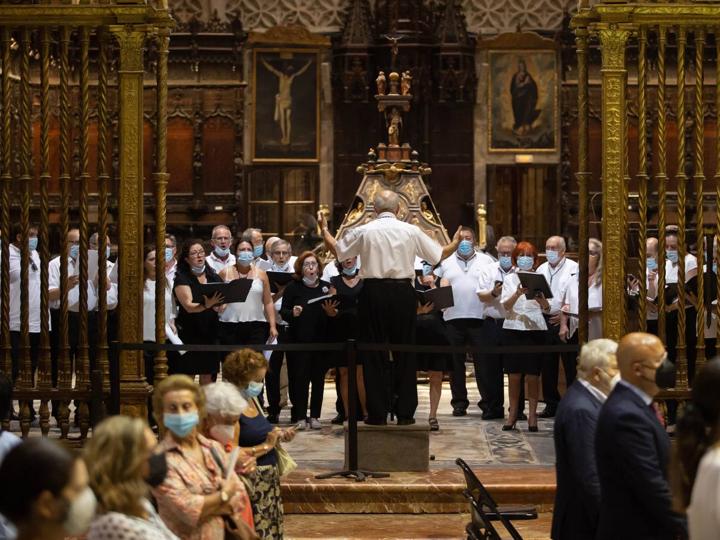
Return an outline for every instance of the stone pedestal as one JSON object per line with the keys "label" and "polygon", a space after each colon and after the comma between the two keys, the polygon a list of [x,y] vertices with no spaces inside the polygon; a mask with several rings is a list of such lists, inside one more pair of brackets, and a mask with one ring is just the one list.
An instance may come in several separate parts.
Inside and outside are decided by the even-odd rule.
{"label": "stone pedestal", "polygon": [[[429,425],[425,423],[405,426],[390,425],[382,426],[367,425],[363,423],[358,423],[358,468],[378,472],[425,472],[429,470]],[[348,426],[346,422],[345,427],[345,468],[348,468]]]}

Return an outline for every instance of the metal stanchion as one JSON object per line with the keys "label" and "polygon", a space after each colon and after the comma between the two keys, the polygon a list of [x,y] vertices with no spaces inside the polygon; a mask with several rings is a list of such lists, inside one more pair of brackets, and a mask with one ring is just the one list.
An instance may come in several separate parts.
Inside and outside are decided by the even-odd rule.
{"label": "metal stanchion", "polygon": [[336,477],[353,478],[358,482],[364,481],[368,478],[385,478],[391,476],[387,473],[382,473],[359,469],[358,464],[358,440],[357,417],[357,378],[356,374],[357,364],[357,345],[355,340],[348,340],[346,343],[346,350],[348,377],[348,431],[347,460],[348,468],[344,470],[320,474],[315,476],[316,479],[326,479]]}

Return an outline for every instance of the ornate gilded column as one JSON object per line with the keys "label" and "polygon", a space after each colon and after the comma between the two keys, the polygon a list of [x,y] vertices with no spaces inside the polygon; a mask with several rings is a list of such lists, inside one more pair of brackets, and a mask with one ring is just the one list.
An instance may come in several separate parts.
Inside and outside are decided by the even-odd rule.
{"label": "ornate gilded column", "polygon": [[[143,67],[144,45],[148,30],[113,24],[110,29],[118,44],[119,61],[118,80],[120,110],[119,115],[119,144],[122,149],[120,156],[119,203],[119,285],[119,341],[126,343],[141,343],[143,339],[142,318],[143,244]],[[146,417],[147,411],[146,402],[148,387],[143,375],[143,360],[141,351],[120,351],[120,391],[121,395],[120,412],[132,416]]]}
{"label": "ornate gilded column", "polygon": [[586,343],[588,338],[588,277],[589,249],[588,245],[589,229],[588,223],[589,215],[589,201],[588,186],[591,176],[588,167],[588,117],[589,113],[588,90],[588,28],[577,28],[576,33],[576,39],[578,66],[578,169],[576,175],[578,183],[579,213],[579,264],[580,268],[579,283],[579,319],[578,336],[580,345]]}
{"label": "ornate gilded column", "polygon": [[620,299],[625,297],[623,246],[626,241],[626,225],[624,201],[625,162],[627,158],[624,143],[624,134],[626,127],[626,86],[625,48],[630,32],[611,23],[599,31],[602,53],[602,130],[603,152],[602,177],[603,200],[602,204],[603,266],[603,335],[607,338],[619,340],[625,332],[624,307]]}
{"label": "ornate gilded column", "polygon": [[[704,330],[705,324],[704,285],[704,273],[703,269],[705,261],[704,236],[704,198],[703,194],[705,178],[704,169],[704,106],[703,101],[705,29],[697,29],[695,33],[695,78],[694,115],[694,140],[695,162],[694,173],[696,204],[696,238],[698,271],[697,276],[697,305],[696,332],[697,336],[695,374],[701,369],[705,362],[705,339]],[[712,267],[712,261],[709,261],[708,269]]]}
{"label": "ornate gilded column", "polygon": [[647,330],[647,282],[644,278],[646,274],[647,262],[646,252],[647,230],[648,187],[647,146],[647,72],[646,68],[647,42],[647,29],[643,26],[639,31],[638,38],[639,42],[638,61],[638,139],[639,161],[637,177],[638,187],[639,223],[638,250],[639,269],[638,273],[640,286],[638,308],[639,328],[642,332]]}

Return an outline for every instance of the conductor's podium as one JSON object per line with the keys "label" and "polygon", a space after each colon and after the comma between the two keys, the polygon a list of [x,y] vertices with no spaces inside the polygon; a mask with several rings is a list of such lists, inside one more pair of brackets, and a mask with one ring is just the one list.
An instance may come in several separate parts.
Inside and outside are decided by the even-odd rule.
{"label": "conductor's podium", "polygon": [[[392,424],[382,426],[374,425],[369,425],[359,422],[357,427],[358,431],[358,469],[379,472],[428,472],[430,460],[429,443],[430,427],[426,422],[400,426]],[[348,427],[346,422],[345,427],[345,468],[349,468],[348,457]]]}

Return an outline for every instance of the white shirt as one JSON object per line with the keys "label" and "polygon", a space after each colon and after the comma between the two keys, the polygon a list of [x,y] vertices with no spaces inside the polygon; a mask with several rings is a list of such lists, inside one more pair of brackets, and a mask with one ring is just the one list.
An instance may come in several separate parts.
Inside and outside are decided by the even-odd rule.
{"label": "white shirt", "polygon": [[698,467],[691,495],[690,505],[687,509],[689,535],[692,540],[717,540],[720,530],[720,448],[716,445],[708,450],[702,458]]}
{"label": "white shirt", "polygon": [[261,279],[257,277],[253,279],[250,290],[246,299],[244,302],[235,302],[227,304],[225,310],[218,315],[221,322],[236,323],[241,322],[266,321],[264,310],[263,297],[263,283]]}
{"label": "white shirt", "polygon": [[236,264],[236,258],[231,252],[225,260],[220,259],[213,250],[206,258],[206,262],[217,274],[226,267]]}
{"label": "white shirt", "polygon": [[[505,320],[502,327],[506,329],[526,331],[547,330],[547,327],[540,304],[535,299],[529,301],[523,293],[516,301],[512,309],[506,312]],[[503,303],[513,296],[520,285],[520,281],[516,273],[512,273],[507,276],[503,283],[501,298],[501,302]]]}
{"label": "white shirt", "polygon": [[[143,341],[155,342],[155,294],[156,280],[145,279],[143,293]],[[175,318],[175,314],[174,299],[172,293],[172,285],[166,282],[165,291],[165,323]]]}
{"label": "white shirt", "polygon": [[[106,307],[108,311],[113,310],[117,307],[118,303],[119,295],[118,287],[117,283],[112,282],[112,280],[108,279],[106,282],[110,284],[110,288],[106,292]],[[119,263],[114,263],[108,260],[106,263],[106,273],[109,279],[110,274],[114,266]],[[99,296],[99,291],[96,287],[96,297]],[[96,306],[93,311],[97,311],[99,306]]]}
{"label": "white shirt", "polygon": [[[49,289],[60,289],[60,257],[58,256],[51,260],[49,264]],[[68,310],[74,312],[79,312],[79,283],[68,291]],[[92,311],[97,306],[97,298],[95,292],[95,288],[91,281],[87,281],[87,307],[88,311]],[[76,273],[77,262],[68,256],[67,263],[67,275],[70,276]],[[60,299],[50,302],[50,309],[60,309]]]}
{"label": "white shirt", "polygon": [[578,377],[578,381],[601,403],[604,403],[608,397],[606,395],[590,383],[582,378]]}
{"label": "white shirt", "polygon": [[[275,316],[276,326],[288,326],[288,323],[283,320],[280,311],[282,303],[283,297],[281,296],[274,302],[275,312]],[[272,271],[277,272],[294,273],[294,264],[298,257],[292,256],[288,262],[287,267],[284,269],[279,268],[273,264],[273,267],[269,270]]]}
{"label": "white shirt", "polygon": [[[21,250],[11,243],[9,249],[10,285],[9,289],[10,297],[10,312],[9,325],[10,331],[21,332]],[[40,274],[40,259],[36,250],[31,250],[30,255],[30,264],[28,268],[28,299],[29,333],[37,333],[41,332],[40,303],[40,293],[41,289]],[[47,315],[50,320],[49,311]]]}
{"label": "white shirt", "polygon": [[[515,272],[514,266],[507,272],[501,268],[499,262],[495,262],[491,264],[484,265],[481,269],[476,290],[476,293],[491,293],[494,288],[496,280],[504,282],[508,275]],[[492,299],[491,303],[483,302],[483,318],[501,319],[505,319],[506,315],[506,311],[501,301],[502,292],[498,297]]]}
{"label": "white shirt", "polygon": [[494,259],[485,253],[475,252],[470,259],[463,259],[456,252],[441,263],[441,277],[447,280],[452,288],[454,301],[454,306],[446,309],[443,314],[445,321],[462,318],[482,319],[484,306],[476,294],[478,280],[483,267],[494,263]]}
{"label": "white shirt", "polygon": [[[555,314],[561,310],[566,290],[571,285],[570,281],[579,273],[579,267],[578,263],[567,258],[565,256],[553,269],[548,262],[543,263],[537,268],[536,272],[545,276],[554,298],[548,300],[550,304],[550,310],[549,314]],[[575,277],[575,282],[577,287],[577,278]]]}
{"label": "white shirt", "polygon": [[167,282],[171,288],[173,287],[175,276],[177,269],[177,261],[173,258],[173,262],[169,269],[168,267],[165,272]]}
{"label": "white shirt", "polygon": [[442,256],[442,248],[417,226],[398,220],[393,213],[383,212],[374,220],[364,225],[349,230],[337,244],[337,257],[342,260],[358,255],[363,259],[364,263],[360,271],[360,278],[365,279],[414,279],[414,261],[416,255],[434,265],[438,263]]}
{"label": "white shirt", "polygon": [[141,518],[118,512],[108,512],[95,517],[87,534],[87,540],[179,540],[178,536],[171,532],[148,501],[143,499],[143,506],[147,514],[145,518]]}
{"label": "white shirt", "polygon": [[[668,284],[678,283],[678,273],[679,275],[678,267],[679,263],[673,263],[666,259],[665,268],[665,283]],[[697,269],[697,258],[691,254],[687,254],[685,258],[685,271],[686,281],[688,280],[687,276],[691,270]]]}

